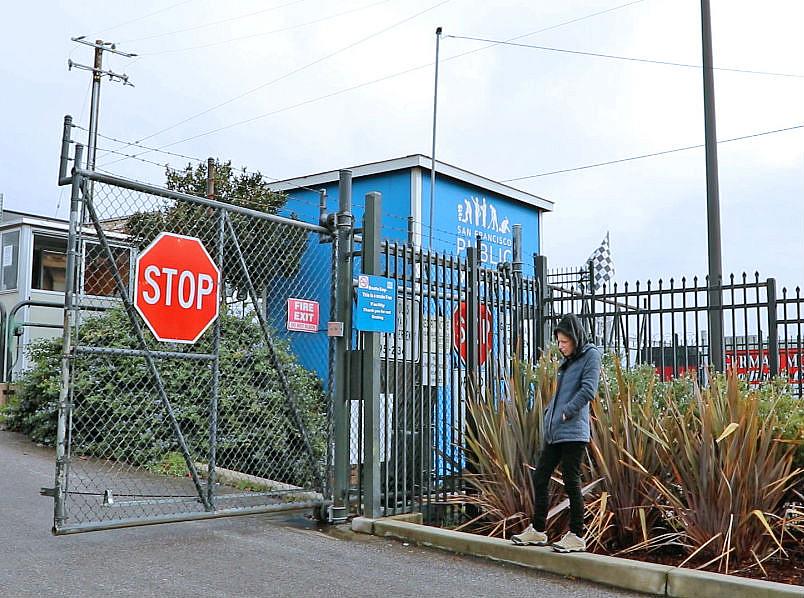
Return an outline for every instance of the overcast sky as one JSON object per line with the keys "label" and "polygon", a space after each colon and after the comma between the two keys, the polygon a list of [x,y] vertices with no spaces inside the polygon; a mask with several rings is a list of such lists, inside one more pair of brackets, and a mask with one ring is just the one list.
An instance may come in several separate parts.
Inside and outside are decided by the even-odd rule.
{"label": "overcast sky", "polygon": [[[69,113],[85,127],[88,123],[90,73],[67,70],[67,59],[91,65],[92,49],[69,41],[76,34],[112,41],[141,57],[128,59],[107,54],[105,66],[130,76],[134,88],[104,81],[101,99],[100,133],[202,159],[214,155],[280,179],[416,153],[430,154],[435,28],[443,25],[444,34],[506,40],[620,6],[615,10],[518,39],[517,43],[694,65],[700,65],[700,2],[692,0],[613,0],[517,1],[446,0],[184,0],[49,2],[6,2],[0,25],[3,134],[0,138],[0,188],[7,208],[65,217],[67,194],[56,185],[62,116]],[[439,94],[438,158],[496,180],[505,180],[704,143],[701,70],[500,45],[444,37]],[[543,247],[552,267],[584,261],[609,230],[618,281],[707,273],[705,151],[695,149],[613,165],[522,180],[510,184],[554,201],[556,211],[545,218]],[[720,140],[804,124],[804,0],[711,0],[715,67],[772,72],[776,75],[716,71],[717,130]],[[719,144],[724,272],[759,271],[791,287],[804,283],[804,129]],[[165,180],[163,167],[99,152],[99,168],[160,185]],[[152,151],[139,157],[178,168],[188,160]],[[98,146],[131,154],[143,151],[101,138]]]}

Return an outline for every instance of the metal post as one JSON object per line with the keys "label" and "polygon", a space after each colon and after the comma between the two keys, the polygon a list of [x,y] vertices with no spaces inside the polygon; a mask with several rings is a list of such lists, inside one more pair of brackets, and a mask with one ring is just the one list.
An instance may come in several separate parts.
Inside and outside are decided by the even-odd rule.
{"label": "metal post", "polygon": [[[77,262],[80,191],[82,179],[80,175],[73,174],[72,186],[64,301],[63,324],[62,376],[59,398],[59,405],[57,425],[55,490],[54,495],[54,531],[62,525],[66,517],[65,506],[65,499],[67,488],[68,423],[71,409],[71,374],[72,332],[75,316],[73,308],[76,278],[75,273],[75,266]],[[75,168],[80,167],[83,156],[83,145],[77,144],[75,154]]]}
{"label": "metal post", "polygon": [[514,224],[512,227],[512,232],[513,236],[512,241],[512,250],[513,255],[512,260],[512,268],[513,272],[521,274],[523,269],[522,246],[522,224]]}
{"label": "metal post", "polygon": [[433,116],[431,163],[429,217],[428,250],[432,250],[433,224],[434,207],[435,199],[436,165],[436,134],[437,112],[438,75],[439,63],[439,51],[442,28],[438,27],[436,30],[436,46],[435,69]]}
{"label": "metal post", "polygon": [[62,141],[58,181],[59,185],[63,185],[69,182],[68,174],[69,158],[70,145],[71,141],[72,117],[69,115],[65,115],[64,119]]}
{"label": "metal post", "polygon": [[514,224],[512,228],[513,237],[512,240],[512,302],[513,308],[511,316],[512,325],[512,333],[511,338],[513,345],[513,354],[519,362],[524,358],[524,346],[523,339],[527,336],[524,333],[524,322],[522,317],[523,309],[523,294],[522,290],[523,280],[522,272],[523,268],[522,249],[522,224]]}
{"label": "metal post", "polygon": [[534,269],[537,280],[537,311],[536,315],[537,319],[537,338],[540,339],[540,346],[535,353],[539,358],[549,345],[550,341],[547,324],[547,260],[546,256],[534,254]]}
{"label": "metal post", "polygon": [[215,184],[214,180],[215,174],[215,160],[210,156],[207,160],[207,182],[206,193],[208,199],[215,199]]}
{"label": "metal post", "polygon": [[333,505],[330,519],[334,522],[342,522],[346,520],[349,509],[350,402],[350,360],[352,333],[352,300],[353,288],[352,255],[354,218],[352,212],[352,173],[348,170],[341,170],[339,174],[339,209],[336,219],[337,234],[336,247],[336,261],[337,267],[335,297],[335,321],[341,323],[343,327],[342,336],[335,338],[335,387],[333,412],[334,472]]}
{"label": "metal post", "polygon": [[767,298],[768,320],[768,353],[770,376],[775,377],[779,375],[780,355],[778,332],[777,296],[776,279],[770,277],[767,281]]}
{"label": "metal post", "polygon": [[467,247],[467,287],[466,291],[467,317],[465,326],[466,332],[466,360],[467,382],[470,386],[477,382],[478,366],[478,321],[479,307],[478,303],[479,289],[479,257],[480,251],[479,247]]}
{"label": "metal post", "polygon": [[705,135],[707,195],[708,244],[709,283],[708,302],[709,347],[710,359],[716,371],[723,371],[723,354],[722,293],[722,274],[718,171],[716,122],[713,69],[710,0],[701,0],[701,14],[702,36]]}
{"label": "metal post", "polygon": [[596,304],[595,295],[596,291],[594,262],[590,259],[587,263],[587,272],[589,283],[589,289],[588,293],[589,299],[589,322],[590,336],[593,344],[597,344],[598,338],[597,332],[596,311]]}
{"label": "metal post", "polygon": [[[332,219],[332,215],[328,213],[327,208],[328,202],[327,189],[319,189],[319,225],[326,228],[331,229],[337,224]],[[323,244],[332,242],[332,238],[331,234],[319,233],[319,243]]]}
{"label": "metal post", "polygon": [[[215,358],[212,364],[212,394],[210,401],[209,457],[207,483],[207,500],[214,511],[215,507],[216,462],[217,452],[218,405],[220,392],[220,350],[223,313],[215,321],[213,331],[213,353]],[[223,291],[225,276],[223,269],[224,263],[225,223],[225,212],[220,208],[216,211],[217,217],[217,254],[216,259],[220,274],[220,278],[222,282],[219,286],[219,304],[223,303]],[[207,189],[210,200],[214,197],[214,182],[210,183],[210,166],[214,169],[214,162],[208,162],[208,185]]]}
{"label": "metal post", "polygon": [[[466,398],[476,394],[482,397],[484,390],[481,386],[478,361],[478,347],[479,279],[480,275],[479,268],[480,242],[479,237],[474,247],[467,247],[466,278],[466,305],[467,305],[465,326],[466,340],[466,360],[464,392]],[[476,436],[477,425],[468,408],[465,415],[466,437],[470,435]],[[474,464],[476,457],[466,459],[466,471],[470,474],[478,473]],[[464,440],[464,449],[467,453],[472,450]]]}
{"label": "metal post", "polygon": [[[363,412],[364,472],[364,515],[373,518],[381,516],[380,487],[380,406],[379,402],[380,386],[379,350],[380,341],[378,332],[363,332],[362,395]],[[367,194],[365,200],[365,212],[363,222],[362,269],[364,274],[373,275],[379,272],[381,221],[381,193],[373,192]]]}

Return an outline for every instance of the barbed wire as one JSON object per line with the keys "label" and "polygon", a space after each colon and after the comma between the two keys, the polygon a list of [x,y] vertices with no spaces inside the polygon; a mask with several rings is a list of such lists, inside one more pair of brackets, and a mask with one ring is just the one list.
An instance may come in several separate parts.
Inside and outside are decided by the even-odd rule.
{"label": "barbed wire", "polygon": [[[293,216],[298,217],[298,211],[290,207],[286,204],[282,206],[271,208],[277,212],[272,212],[266,209],[265,205],[254,200],[253,197],[246,197],[238,195],[226,195],[214,194],[213,199],[222,203],[233,203],[233,205],[239,205],[266,213],[276,213],[280,215]],[[98,167],[94,171],[117,177],[119,174]],[[130,181],[139,183],[145,185],[152,185],[152,183],[134,178],[127,177]],[[292,198],[288,201],[293,201],[297,198]],[[235,199],[240,203],[234,204]],[[311,224],[318,224],[318,222],[314,222]],[[171,190],[163,187],[167,191]]]}
{"label": "barbed wire", "polygon": [[[167,163],[160,163],[141,157],[141,154],[129,154],[119,151],[120,148],[113,149],[107,148],[98,148],[98,150],[111,154],[120,156],[163,168],[167,168],[177,173],[184,172],[184,168],[180,169],[169,166]],[[206,165],[207,160],[189,155],[146,146],[139,144],[138,147],[171,156],[186,159],[196,163]],[[245,167],[232,165],[232,170],[246,174],[259,176],[266,179],[270,182],[280,182],[286,180],[268,175],[260,171],[251,170]],[[119,143],[127,147],[135,144],[138,142],[131,142],[98,132],[98,137],[117,143]],[[315,193],[319,193],[321,189],[316,189],[299,184],[295,188],[306,190]],[[319,203],[309,199],[298,197],[294,197],[294,199],[316,205]],[[83,131],[90,132],[87,128],[73,122],[73,127]],[[115,175],[106,169],[106,173]]]}

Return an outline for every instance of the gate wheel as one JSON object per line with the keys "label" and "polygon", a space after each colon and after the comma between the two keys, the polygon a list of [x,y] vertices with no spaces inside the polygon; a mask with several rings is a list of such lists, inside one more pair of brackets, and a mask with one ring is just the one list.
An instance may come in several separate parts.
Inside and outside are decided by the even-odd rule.
{"label": "gate wheel", "polygon": [[330,523],[329,514],[329,508],[333,502],[330,501],[323,501],[322,503],[313,508],[313,515],[316,520],[321,523]]}

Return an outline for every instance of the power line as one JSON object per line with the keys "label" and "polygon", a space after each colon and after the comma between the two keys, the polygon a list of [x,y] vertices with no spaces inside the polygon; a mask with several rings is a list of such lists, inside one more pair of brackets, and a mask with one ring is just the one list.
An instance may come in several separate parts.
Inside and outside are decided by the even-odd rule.
{"label": "power line", "polygon": [[[633,62],[697,69],[703,68],[701,65],[623,56],[592,52],[572,50],[552,47],[518,43],[507,41],[467,36],[448,35],[444,36],[455,39],[476,41],[495,44],[553,52]],[[796,78],[804,78],[803,74],[772,72],[737,68],[713,67],[713,70],[761,75]]]}
{"label": "power line", "polygon": [[345,46],[337,50],[273,79],[248,90],[229,99],[184,119],[174,124],[159,130],[138,140],[140,142],[154,137],[236,101],[274,84],[311,67],[370,40],[447,3],[452,0],[442,0],[433,5],[408,17]]}
{"label": "power line", "polygon": [[125,40],[125,43],[144,41],[178,34],[197,30],[250,17],[280,9],[307,1],[308,0],[293,0],[293,1],[283,4],[236,16],[181,29],[128,40]]}
{"label": "power line", "polygon": [[[327,99],[365,87],[379,83],[433,66],[434,62],[429,62],[407,69],[319,96],[226,125],[161,146],[162,148],[170,147],[231,128],[245,124],[313,103]],[[595,12],[510,38],[507,42],[525,38],[622,9],[644,2],[646,0],[634,0],[604,10]],[[498,43],[491,43],[485,46],[462,52],[442,59],[442,63],[468,56],[496,46]],[[106,165],[113,164],[123,160],[116,160]],[[146,152],[137,155],[142,155]]]}
{"label": "power line", "polygon": [[[675,148],[662,151],[645,154],[614,160],[547,172],[507,179],[501,181],[506,183],[559,174],[589,169],[609,165],[627,162],[652,157],[706,147],[703,143],[689,146]],[[718,140],[718,144],[744,140],[799,129],[804,128],[804,124],[800,124],[784,128],[760,132],[728,139]]]}
{"label": "power line", "polygon": [[160,9],[139,17],[126,21],[105,29],[93,35],[93,37],[107,32],[148,18],[167,11],[184,4],[191,2],[193,0],[183,0],[181,1]]}
{"label": "power line", "polygon": [[[233,200],[240,200],[242,207],[250,207],[265,212],[265,206],[257,202],[251,197],[247,197],[236,195],[222,195],[216,193],[214,199],[226,203],[233,203]],[[289,197],[284,205],[274,208],[277,213],[283,212],[289,216],[297,213],[292,207],[288,207],[287,202],[291,200]],[[119,176],[118,174],[98,167],[96,171],[100,173],[115,177]],[[144,185],[151,185],[151,183],[133,178],[127,179]],[[294,196],[293,201],[306,201]],[[270,193],[282,193],[280,192],[275,192],[269,189],[265,189]],[[170,168],[176,172],[182,172],[175,169]],[[312,204],[315,202],[306,202]],[[319,206],[316,202],[314,205]]]}
{"label": "power line", "polygon": [[286,32],[322,22],[371,8],[378,5],[387,3],[393,0],[379,0],[379,1],[368,4],[309,21],[273,30],[241,36],[226,39],[204,44],[193,46],[163,50],[157,52],[141,53],[141,56],[156,56],[171,53],[176,53],[201,49],[227,44],[233,42],[256,38],[278,33]]}
{"label": "power line", "polygon": [[[184,154],[168,151],[158,148],[146,146],[135,141],[129,141],[120,139],[104,134],[98,133],[97,135],[102,138],[122,145],[121,149],[116,147],[117,151],[126,147],[134,146],[154,152],[156,152],[197,162],[202,162],[202,159]],[[127,154],[120,154],[120,151],[113,152],[107,149],[102,151],[124,155],[132,158],[137,156],[130,156]],[[87,131],[86,128],[80,125],[74,124],[73,126],[81,130]]]}
{"label": "power line", "polygon": [[[183,169],[175,168],[166,163],[161,163],[146,159],[141,157],[141,154],[129,154],[119,151],[120,148],[115,149],[105,148],[98,148],[98,150],[109,154],[121,156],[127,159],[132,159],[147,164],[170,170],[176,172],[183,172]],[[198,164],[206,164],[207,160],[201,158],[179,153],[166,151],[159,148],[150,148],[140,145],[138,147],[144,148],[154,152],[182,158]],[[258,171],[253,171],[243,167],[232,167],[232,170],[247,174],[256,175],[266,179],[270,182],[278,182],[285,179],[270,176]],[[99,137],[125,145],[122,147],[128,147],[135,142],[130,142],[106,135],[98,133]],[[316,193],[320,193],[320,189],[316,189],[302,185],[298,185],[298,188]],[[86,127],[75,124],[72,126],[81,130],[87,131]],[[102,171],[111,174],[114,174],[107,170]],[[310,203],[318,204],[310,200]]]}
{"label": "power line", "polygon": [[160,163],[130,154],[128,154],[108,148],[100,148],[99,146],[98,150],[110,154],[124,157],[128,159],[133,159],[138,161],[144,163],[164,168],[171,170],[178,171],[178,169],[172,168],[166,163]]}

